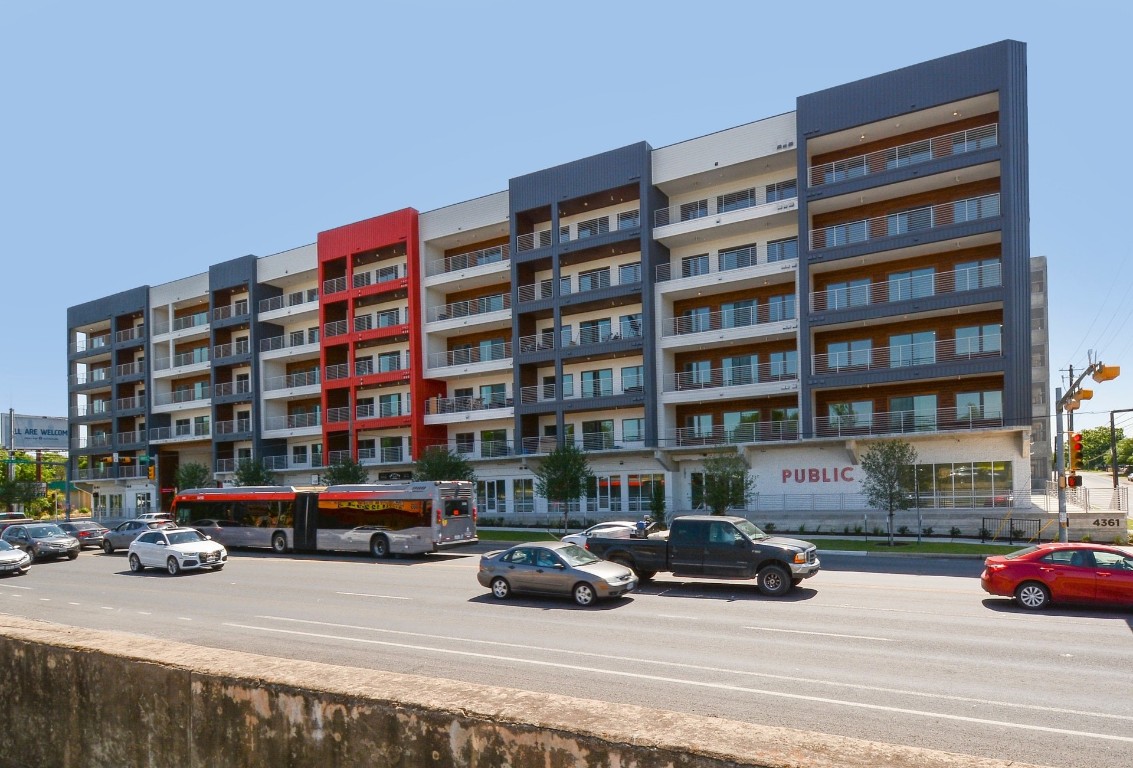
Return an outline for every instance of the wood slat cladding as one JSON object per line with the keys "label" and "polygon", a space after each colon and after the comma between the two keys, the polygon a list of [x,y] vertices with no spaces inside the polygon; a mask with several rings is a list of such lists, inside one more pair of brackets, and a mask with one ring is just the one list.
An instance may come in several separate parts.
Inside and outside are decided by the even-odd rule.
{"label": "wood slat cladding", "polygon": [[299,400],[289,401],[287,405],[287,413],[289,416],[310,414],[318,412],[321,404],[320,398],[316,398]]}
{"label": "wood slat cladding", "polygon": [[508,235],[499,237],[462,245],[447,249],[443,252],[445,258],[463,254],[469,254],[486,249],[502,245],[506,246],[509,242]]}
{"label": "wood slat cladding", "polygon": [[924,395],[937,395],[937,409],[954,408],[957,393],[992,391],[1002,391],[1004,384],[1002,376],[981,376],[978,377],[920,382],[909,382],[897,384],[834,390],[820,390],[815,392],[816,415],[820,417],[829,416],[829,405],[849,402],[872,401],[874,413],[888,412],[891,398]]}
{"label": "wood slat cladding", "polygon": [[901,317],[884,324],[872,324],[866,327],[833,330],[825,333],[816,333],[814,347],[816,353],[824,354],[828,345],[832,343],[870,339],[875,349],[889,346],[889,339],[891,335],[929,331],[936,331],[936,338],[938,342],[952,339],[957,328],[991,324],[1002,324],[1002,310],[989,310],[967,314],[911,319]]}
{"label": "wood slat cladding", "polygon": [[762,398],[749,398],[730,400],[721,400],[705,403],[683,404],[676,406],[677,427],[683,427],[687,416],[712,415],[714,425],[723,425],[723,414],[744,411],[759,411],[761,421],[771,421],[771,411],[779,409],[797,408],[798,404],[794,397],[771,396]]}
{"label": "wood slat cladding", "polygon": [[888,149],[950,134],[999,122],[999,113],[997,111],[960,119],[947,123],[879,140],[859,143],[837,150],[814,156],[810,161],[812,166],[816,166],[849,158],[857,157]]}
{"label": "wood slat cladding", "polygon": [[848,268],[814,274],[814,291],[824,291],[831,283],[840,283],[869,277],[871,284],[885,284],[890,274],[915,269],[934,268],[938,276],[955,270],[956,264],[1001,258],[1001,247],[998,243],[985,246],[956,250],[950,250],[931,255],[875,264],[855,264],[856,259],[847,259],[836,263],[840,267],[844,265]]}
{"label": "wood slat cladding", "polygon": [[882,201],[815,215],[813,218],[812,229],[818,229],[846,222],[870,219],[893,213],[939,205],[995,193],[1000,191],[1000,180],[996,178],[978,181]]}
{"label": "wood slat cladding", "polygon": [[713,369],[722,367],[722,362],[724,358],[758,354],[761,363],[768,362],[770,353],[793,351],[797,348],[792,341],[780,341],[761,344],[744,344],[720,348],[715,348],[693,351],[683,351],[675,355],[675,362],[674,371],[681,372],[685,363],[709,360]]}
{"label": "wood slat cladding", "polygon": [[483,341],[492,341],[507,342],[511,340],[510,329],[500,329],[492,331],[488,331],[472,334],[467,334],[448,338],[446,351],[452,351],[465,344],[469,344],[473,346],[477,346]]}
{"label": "wood slat cladding", "polygon": [[719,311],[721,306],[726,303],[745,300],[757,300],[761,305],[770,297],[787,295],[795,296],[795,288],[793,283],[782,283],[774,285],[770,285],[733,292],[700,296],[674,301],[673,308],[674,317],[680,317],[683,311],[707,307],[712,311]]}
{"label": "wood slat cladding", "polygon": [[463,301],[468,301],[479,298],[500,295],[506,295],[510,296],[510,284],[506,282],[460,291],[454,291],[446,294],[445,303],[452,304]]}

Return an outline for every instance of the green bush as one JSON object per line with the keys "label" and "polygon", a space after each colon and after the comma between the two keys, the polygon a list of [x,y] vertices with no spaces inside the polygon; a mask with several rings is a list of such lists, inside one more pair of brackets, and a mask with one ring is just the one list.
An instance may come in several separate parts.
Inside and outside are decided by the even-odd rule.
{"label": "green bush", "polygon": [[950,534],[953,538],[961,536],[961,530],[957,527],[953,526],[950,530]]}

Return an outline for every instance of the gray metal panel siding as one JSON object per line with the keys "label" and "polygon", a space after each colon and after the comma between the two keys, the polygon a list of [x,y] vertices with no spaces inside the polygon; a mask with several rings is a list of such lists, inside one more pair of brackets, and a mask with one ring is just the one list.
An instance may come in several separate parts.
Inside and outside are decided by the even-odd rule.
{"label": "gray metal panel siding", "polygon": [[[1000,105],[999,152],[1001,163],[1001,213],[1005,347],[1004,420],[1011,425],[1029,425],[1031,417],[1028,160],[1027,145],[1026,45],[1022,42],[1007,40],[799,97],[797,101],[798,179],[807,178],[807,140],[829,133],[982,94],[998,92]],[[808,197],[801,197],[799,207],[800,257],[799,276],[800,294],[805,298],[810,287],[809,264],[815,259],[835,256],[824,251],[813,254],[809,249]],[[807,437],[813,424],[813,388],[805,375],[800,383],[800,417],[802,433]],[[811,324],[807,311],[800,311],[799,352],[801,365],[812,357]],[[855,247],[837,253],[838,257],[881,249],[866,243],[863,249]],[[892,248],[895,241],[887,241],[882,248]]]}
{"label": "gray metal panel siding", "polygon": [[119,315],[148,310],[149,285],[131,289],[67,308],[67,331],[68,337],[71,330],[84,325],[109,319]]}
{"label": "gray metal panel siding", "polygon": [[[262,456],[257,401],[260,395],[258,384],[260,380],[259,359],[259,323],[255,322],[259,300],[263,295],[257,282],[257,256],[247,255],[209,266],[209,277],[210,307],[212,303],[212,296],[217,292],[246,285],[249,290],[249,353],[229,360],[224,365],[229,366],[240,362],[240,358],[249,357],[252,385],[248,393],[235,394],[219,401],[215,396],[211,398],[211,421],[214,430],[218,421],[217,410],[219,405],[231,405],[248,404],[252,413],[252,430],[253,456]],[[241,435],[229,440],[218,440],[214,434],[212,464],[215,469],[221,442],[229,443],[244,439]],[[216,323],[212,323],[210,346],[217,346]],[[217,383],[216,370],[210,365],[212,375],[211,380],[214,396]]]}

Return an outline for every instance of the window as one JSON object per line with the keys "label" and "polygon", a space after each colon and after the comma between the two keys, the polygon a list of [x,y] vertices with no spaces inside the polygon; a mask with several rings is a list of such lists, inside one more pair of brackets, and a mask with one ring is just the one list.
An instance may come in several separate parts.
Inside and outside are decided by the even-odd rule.
{"label": "window", "polygon": [[712,436],[714,428],[713,423],[713,416],[710,414],[697,414],[693,415],[687,415],[685,419],[685,428],[689,436],[700,438],[707,438]]}
{"label": "window", "polygon": [[477,481],[477,490],[479,514],[504,514],[506,510],[506,484],[504,480]]}
{"label": "window", "polygon": [[934,221],[935,217],[933,208],[921,208],[892,213],[887,216],[887,235],[897,235],[931,228],[935,225]]}
{"label": "window", "polygon": [[759,410],[746,410],[744,411],[727,412],[723,414],[723,425],[727,442],[751,442],[755,441],[761,415]]}
{"label": "window", "polygon": [[840,429],[847,429],[866,428],[872,425],[873,407],[873,401],[856,401],[854,402],[834,403],[828,404],[828,414],[831,426]]}
{"label": "window", "polygon": [[681,276],[685,278],[709,273],[709,259],[708,254],[701,254],[682,258],[681,263],[682,271]]}
{"label": "window", "polygon": [[769,354],[768,370],[769,376],[772,380],[787,379],[794,379],[798,377],[798,363],[797,365],[798,353],[794,350],[780,352],[774,352]]}
{"label": "window", "polygon": [[683,366],[683,371],[678,378],[678,390],[683,389],[700,388],[711,384],[711,361],[705,360],[700,361],[695,361],[685,362]]}
{"label": "window", "polygon": [[889,339],[890,348],[889,359],[889,367],[893,368],[935,363],[936,356],[935,331],[927,331],[908,334],[891,335]]}
{"label": "window", "polygon": [[573,382],[573,373],[564,373],[561,378],[561,398],[572,398],[575,396]]}
{"label": "window", "polygon": [[831,310],[859,306],[867,306],[870,302],[870,286],[871,282],[869,277],[847,281],[832,283],[828,285],[825,292],[826,300],[826,308]]}
{"label": "window", "polygon": [[308,462],[308,446],[304,445],[294,445],[292,448],[291,462],[292,466],[305,466]]}
{"label": "window", "polygon": [[399,309],[381,310],[377,315],[377,327],[389,327],[401,324],[400,313]]}
{"label": "window", "polygon": [[955,354],[959,357],[964,358],[981,355],[994,355],[1002,352],[1002,326],[994,323],[980,326],[962,327],[955,329]]}
{"label": "window", "polygon": [[582,426],[583,448],[587,450],[606,450],[614,447],[614,420],[598,420],[596,421],[583,421]]}
{"label": "window", "polygon": [[624,443],[631,444],[639,444],[644,442],[644,418],[630,418],[622,420],[622,438]]}
{"label": "window", "polygon": [[401,352],[386,352],[378,354],[378,372],[391,372],[401,370]]}
{"label": "window", "polygon": [[619,285],[624,285],[637,283],[641,283],[641,262],[634,262],[636,263],[619,265],[618,270],[618,281]]}
{"label": "window", "polygon": [[703,217],[708,215],[708,201],[705,199],[683,204],[680,205],[680,221],[687,221]]}
{"label": "window", "polygon": [[313,327],[308,329],[307,336],[307,343],[311,344],[318,343],[319,339],[319,327]]}
{"label": "window", "polygon": [[187,419],[176,419],[174,427],[174,435],[178,437],[189,436],[191,432],[191,422]]}
{"label": "window", "polygon": [[583,371],[581,375],[582,398],[590,398],[613,395],[612,368],[597,370]]}
{"label": "window", "polygon": [[979,128],[965,131],[952,136],[952,153],[957,154],[997,146],[997,130],[995,126],[984,128]]}
{"label": "window", "polygon": [[508,455],[507,434],[505,429],[497,429],[493,430],[485,430],[481,431],[481,446],[482,456],[487,458],[504,456]]}
{"label": "window", "polygon": [[707,307],[699,307],[684,310],[677,325],[679,334],[697,333],[709,330],[711,326],[710,309]]}
{"label": "window", "polygon": [[888,277],[888,300],[892,302],[925,297],[933,295],[934,291],[934,268],[929,267],[920,269],[892,273]]}
{"label": "window", "polygon": [[757,301],[753,299],[722,303],[721,308],[721,324],[723,328],[744,327],[752,325],[756,323]]}
{"label": "window", "polygon": [[201,437],[210,435],[210,416],[206,415],[193,417],[193,432],[194,436]]}
{"label": "window", "polygon": [[794,439],[798,437],[799,408],[795,407],[772,409],[770,413],[771,422],[764,427],[764,433],[771,439]]}
{"label": "window", "polygon": [[640,313],[633,313],[635,314],[622,315],[619,320],[619,331],[622,338],[637,338],[642,336],[642,317]]}
{"label": "window", "polygon": [[758,380],[757,372],[758,364],[758,355],[744,355],[740,356],[728,357],[723,359],[723,386],[738,386],[751,384]]}
{"label": "window", "polygon": [[503,407],[507,404],[506,387],[504,383],[481,385],[479,389],[480,405],[484,408],[492,408]]}
{"label": "window", "polygon": [[966,262],[957,264],[955,270],[955,291],[974,290],[980,288],[995,287],[1001,285],[1001,277],[1002,267],[999,259],[987,259],[978,261]]}
{"label": "window", "polygon": [[573,328],[571,324],[563,324],[560,329],[560,342],[563,347],[573,346],[576,342],[573,338]]}
{"label": "window", "polygon": [[399,416],[403,415],[402,408],[402,399],[400,393],[379,395],[379,411],[378,415],[383,418]]}
{"label": "window", "polygon": [[638,227],[640,223],[640,210],[628,211],[617,213],[617,226],[618,230],[632,229]]}
{"label": "window", "polygon": [[794,295],[769,296],[768,303],[768,310],[769,322],[778,322],[795,318],[796,303]]}
{"label": "window", "polygon": [[577,227],[577,235],[578,239],[595,236],[609,232],[609,217],[602,217],[588,221],[580,222]]}
{"label": "window", "polygon": [[603,319],[581,321],[580,326],[580,344],[588,344],[602,343],[610,340],[612,324],[610,318],[601,318]]}
{"label": "window", "polygon": [[748,208],[757,205],[757,192],[756,188],[751,188],[736,192],[730,193],[723,195],[717,196],[717,210],[721,213]]}
{"label": "window", "polygon": [[620,512],[622,507],[620,475],[597,475],[588,478],[586,488],[586,508],[588,512]]}
{"label": "window", "polygon": [[866,241],[868,237],[867,221],[861,220],[827,227],[822,232],[823,237],[817,239],[816,247],[832,247]]}
{"label": "window", "polygon": [[455,446],[455,450],[458,454],[467,455],[471,455],[474,453],[475,439],[474,433],[456,433],[454,436]]}
{"label": "window", "polygon": [[797,237],[790,238],[767,242],[767,258],[768,262],[775,262],[785,260],[798,258],[798,241]]}
{"label": "window", "polygon": [[664,474],[657,474],[631,474],[627,476],[628,506],[628,511],[633,512],[652,511],[654,492],[664,493]]}
{"label": "window", "polygon": [[928,139],[906,145],[889,149],[886,154],[886,163],[887,169],[892,169],[926,161],[932,159],[931,143]]}
{"label": "window", "polygon": [[534,512],[534,491],[533,480],[529,478],[513,480],[513,498],[514,510],[516,514],[530,514]]}
{"label": "window", "polygon": [[610,285],[610,269],[607,267],[599,269],[582,272],[578,275],[578,285],[580,293],[587,292],[609,287]]}
{"label": "window", "polygon": [[960,201],[953,203],[954,222],[958,223],[997,216],[1000,214],[1000,198],[998,194],[987,195],[987,196]]}
{"label": "window", "polygon": [[957,419],[965,420],[984,419],[1002,419],[1002,391],[992,389],[992,391],[957,393],[956,398],[956,413]]}
{"label": "window", "polygon": [[457,365],[466,364],[472,362],[472,345],[468,343],[458,343],[453,345],[450,351],[450,355],[453,365]]}
{"label": "window", "polygon": [[300,330],[296,331],[291,331],[289,335],[289,346],[298,346],[303,345],[305,336],[304,331]]}
{"label": "window", "polygon": [[312,467],[319,467],[323,466],[323,447],[322,443],[316,443],[311,445],[311,463]]}
{"label": "window", "polygon": [[621,375],[622,389],[623,393],[636,392],[642,392],[644,383],[643,370],[643,365],[629,366],[621,368]]}
{"label": "window", "polygon": [[373,357],[360,357],[355,360],[355,376],[364,376],[373,373]]}
{"label": "window", "polygon": [[766,202],[771,202],[789,199],[797,197],[797,179],[793,179],[772,184],[766,186]]}
{"label": "window", "polygon": [[718,270],[724,271],[753,266],[757,264],[757,244],[751,244],[720,251],[718,255]]}
{"label": "window", "polygon": [[491,339],[482,339],[479,343],[479,353],[481,362],[505,359],[507,357],[506,350],[506,341],[502,338],[495,338]]}
{"label": "window", "polygon": [[893,422],[889,428],[899,431],[931,431],[936,429],[937,399],[936,395],[921,395],[919,396],[896,397],[890,399],[890,409]]}

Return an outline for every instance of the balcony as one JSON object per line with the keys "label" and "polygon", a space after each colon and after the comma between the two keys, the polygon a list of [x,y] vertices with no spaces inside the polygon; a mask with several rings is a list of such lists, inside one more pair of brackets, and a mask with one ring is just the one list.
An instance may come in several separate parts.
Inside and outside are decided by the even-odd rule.
{"label": "balcony", "polygon": [[217,322],[234,318],[245,316],[249,315],[249,302],[245,299],[236,301],[231,305],[214,308],[211,314],[212,321]]}
{"label": "balcony", "polygon": [[799,378],[796,368],[780,361],[755,365],[744,365],[712,369],[681,372],[665,374],[663,380],[663,391],[671,392],[747,386],[756,384],[795,381]]}
{"label": "balcony", "polygon": [[115,367],[115,375],[119,377],[124,377],[136,375],[140,375],[145,373],[145,365],[144,361],[137,361],[135,362],[121,364]]}
{"label": "balcony", "polygon": [[[584,435],[571,441],[576,448],[587,452],[617,450],[632,450],[644,448],[644,440],[626,440],[616,438],[613,434],[605,433],[595,433]],[[522,454],[527,455],[547,454],[555,450],[562,441],[555,437],[528,437],[522,439]]]}
{"label": "balcony", "polygon": [[261,353],[277,351],[292,348],[317,345],[319,340],[318,330],[314,329],[308,332],[296,331],[286,334],[260,340],[259,349]]}
{"label": "balcony", "polygon": [[357,289],[389,283],[394,283],[407,277],[407,266],[403,264],[395,264],[368,271],[356,272],[351,277],[352,288]]}
{"label": "balcony", "polygon": [[343,276],[324,281],[322,288],[322,293],[325,296],[346,291],[347,287],[347,278]]}
{"label": "balcony", "polygon": [[511,306],[511,298],[510,293],[504,293],[438,306],[430,307],[428,311],[428,322],[436,322],[509,310]]}
{"label": "balcony", "polygon": [[265,456],[262,460],[263,465],[267,468],[274,471],[299,470],[309,470],[323,467],[322,454],[316,453],[312,453],[309,459],[303,460],[296,460],[293,456],[283,455],[279,455]]}
{"label": "balcony", "polygon": [[325,366],[325,381],[331,381],[341,380],[350,378],[350,368],[348,364],[342,363]]}
{"label": "balcony", "polygon": [[361,464],[397,464],[404,463],[410,460],[407,451],[400,446],[393,447],[371,448],[358,448],[358,462]]}
{"label": "balcony", "polygon": [[499,343],[473,346],[469,348],[429,354],[429,368],[436,368],[499,361],[510,360],[512,356],[512,342]]}
{"label": "balcony", "polygon": [[215,360],[249,354],[250,350],[250,342],[246,338],[238,341],[214,346],[212,352],[213,359]]}
{"label": "balcony", "polygon": [[284,309],[300,308],[301,311],[318,308],[318,295],[311,296],[304,292],[299,292],[260,300],[257,305],[257,310],[260,315]]}
{"label": "balcony", "polygon": [[397,353],[387,353],[379,355],[376,359],[372,358],[357,359],[354,364],[354,375],[358,377],[368,376],[377,374],[392,373],[409,370],[410,366],[410,356],[408,350]]}
{"label": "balcony", "polygon": [[520,404],[530,404],[544,402],[553,402],[637,394],[644,393],[643,380],[639,377],[628,378],[612,377],[608,379],[584,380],[577,385],[546,384],[522,387],[520,391]]}
{"label": "balcony", "polygon": [[131,396],[117,399],[115,402],[115,409],[120,411],[134,409],[140,409],[146,407],[146,400],[145,396]]}
{"label": "balcony", "polygon": [[451,414],[484,411],[509,407],[513,405],[512,397],[504,393],[500,393],[482,397],[429,398],[425,403],[425,415]]}
{"label": "balcony", "polygon": [[264,392],[283,390],[304,387],[317,386],[320,382],[319,370],[310,371],[268,378],[264,382]]}
{"label": "balcony", "polygon": [[153,406],[165,406],[178,404],[197,403],[204,403],[210,400],[210,393],[206,390],[180,390],[172,392],[159,393],[154,396],[153,401]]}
{"label": "balcony", "polygon": [[463,440],[450,442],[446,445],[439,446],[470,460],[505,458],[522,452],[513,441],[505,440]]}
{"label": "balcony", "polygon": [[140,444],[146,442],[146,435],[145,431],[133,431],[129,432],[120,432],[115,435],[115,443],[119,446],[134,444]]}
{"label": "balcony", "polygon": [[550,247],[552,242],[552,234],[550,229],[529,233],[521,234],[517,236],[517,252],[521,252]]}
{"label": "balcony", "polygon": [[330,407],[326,411],[326,424],[338,424],[349,423],[351,414],[351,409],[347,406]]}
{"label": "balcony", "polygon": [[79,405],[71,407],[69,411],[72,417],[88,417],[103,416],[109,414],[111,410],[109,400],[95,400],[89,402],[85,405]]}
{"label": "balcony", "polygon": [[782,210],[795,210],[797,206],[797,188],[793,180],[775,185],[755,187],[707,198],[675,204],[655,211],[653,226],[657,228],[735,212],[772,206],[768,212],[773,213]]}
{"label": "balcony", "polygon": [[[401,325],[408,323],[409,319],[408,308],[398,308],[379,311],[373,314],[356,315],[353,320],[353,331],[359,333],[377,329],[396,328]],[[331,335],[328,330],[327,336]]]}
{"label": "balcony", "polygon": [[695,447],[749,443],[756,443],[794,441],[799,439],[799,424],[797,420],[764,421],[740,424],[733,428],[718,426],[708,429],[690,427],[673,429],[666,441],[668,447]]}
{"label": "balcony", "polygon": [[993,123],[988,125],[897,146],[837,161],[811,166],[808,172],[809,186],[815,187],[917,164],[998,145],[998,125]]}
{"label": "balcony", "polygon": [[660,283],[672,280],[679,280],[789,261],[798,259],[798,242],[796,237],[782,240],[713,252],[694,257],[686,257],[678,264],[663,263],[656,266],[656,281]]}
{"label": "balcony", "polygon": [[326,323],[323,328],[323,337],[328,339],[348,334],[349,325],[346,320],[339,320]]}
{"label": "balcony", "polygon": [[190,424],[181,424],[169,427],[150,428],[149,433],[149,441],[192,440],[210,438],[212,434],[208,423],[194,423]]}
{"label": "balcony", "polygon": [[117,476],[116,468],[109,465],[97,467],[77,470],[75,479],[79,481],[85,481],[109,479],[115,479]]}
{"label": "balcony", "polygon": [[252,424],[251,419],[246,418],[232,420],[220,421],[215,422],[214,427],[216,436],[249,433],[252,431]]}
{"label": "balcony", "polygon": [[796,319],[796,298],[792,296],[777,304],[762,303],[759,306],[693,314],[664,320],[662,336],[669,337],[725,330],[737,329],[787,321]]}
{"label": "balcony", "polygon": [[265,419],[264,426],[265,431],[317,428],[322,425],[321,412],[310,412],[268,417]]}
{"label": "balcony", "polygon": [[920,275],[868,284],[852,285],[844,284],[809,293],[810,312],[834,311],[922,298],[934,295],[956,293],[1002,286],[1002,266],[998,263],[939,273]]}
{"label": "balcony", "polygon": [[632,210],[594,218],[560,226],[559,235],[559,240],[562,244],[583,240],[616,231],[634,229],[640,226],[640,210]]}
{"label": "balcony", "polygon": [[214,386],[214,396],[221,397],[251,393],[251,384],[250,380],[239,380],[219,383]]}
{"label": "balcony", "polygon": [[155,359],[153,366],[154,372],[159,371],[170,370],[174,368],[185,367],[193,365],[201,365],[209,363],[210,359],[210,350],[205,347],[201,347],[192,351],[174,355],[172,358],[167,357]]}
{"label": "balcony", "polygon": [[83,352],[89,353],[110,347],[111,337],[109,333],[104,335],[88,337],[70,344],[69,352],[73,354]]}
{"label": "balcony", "polygon": [[427,264],[426,276],[430,277],[464,270],[476,267],[505,262],[510,259],[510,245],[504,244],[490,247],[467,253],[459,254],[431,261]]}
{"label": "balcony", "polygon": [[393,418],[411,415],[411,404],[407,397],[406,399],[393,403],[364,404],[355,407],[355,416],[356,420]]}
{"label": "balcony", "polygon": [[964,409],[944,408],[933,411],[902,411],[881,413],[849,414],[815,418],[815,437],[854,437],[870,435],[884,435],[917,432],[962,431],[999,428],[1005,426],[1000,410],[973,408]]}
{"label": "balcony", "polygon": [[812,374],[817,375],[844,374],[883,369],[893,369],[979,359],[1002,358],[1002,337],[1000,333],[932,342],[923,342],[875,348],[833,352],[812,355]]}
{"label": "balcony", "polygon": [[1000,216],[1000,197],[999,192],[987,195],[855,221],[810,230],[810,249],[814,251],[851,244],[874,241],[920,231],[927,231],[955,224],[996,217]]}
{"label": "balcony", "polygon": [[68,378],[71,385],[86,385],[109,382],[111,377],[111,368],[99,368],[97,369],[91,369],[84,373],[74,374]]}
{"label": "balcony", "polygon": [[124,343],[132,341],[142,341],[145,337],[145,330],[143,326],[124,329],[114,334],[114,340],[116,344]]}
{"label": "balcony", "polygon": [[[640,262],[632,265],[626,265],[616,270],[608,268],[561,276],[558,283],[558,295],[562,297],[585,294],[615,286],[630,286],[639,287],[641,282],[641,271]],[[528,302],[554,298],[553,279],[543,279],[536,283],[519,286],[517,290],[519,302]]]}

